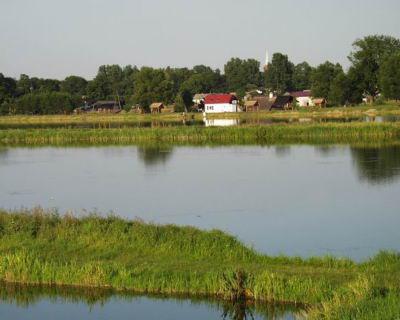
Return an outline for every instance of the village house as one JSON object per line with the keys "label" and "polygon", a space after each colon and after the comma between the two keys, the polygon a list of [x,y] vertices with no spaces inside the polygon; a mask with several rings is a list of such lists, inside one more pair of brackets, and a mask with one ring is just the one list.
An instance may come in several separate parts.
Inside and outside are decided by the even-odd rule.
{"label": "village house", "polygon": [[258,107],[259,107],[258,101],[254,100],[247,100],[249,101],[245,101],[244,106],[244,111],[247,112],[253,112],[258,111]]}
{"label": "village house", "polygon": [[276,109],[283,110],[287,110],[292,108],[292,106],[294,99],[291,95],[286,95],[282,96],[278,96],[273,104],[270,109],[271,110]]}
{"label": "village house", "polygon": [[155,102],[150,105],[150,112],[153,113],[161,113],[163,108],[164,108],[164,104],[160,102]]}
{"label": "village house", "polygon": [[314,103],[312,98],[312,94],[311,90],[305,90],[301,91],[297,91],[288,93],[288,95],[289,95],[296,99],[297,105],[301,107],[310,107],[314,106]]}
{"label": "village house", "polygon": [[264,96],[254,96],[252,99],[252,100],[257,101],[258,107],[258,111],[268,111],[274,103],[276,99],[275,97],[270,97],[266,96],[262,95]]}
{"label": "village house", "polygon": [[327,102],[325,98],[315,98],[314,100],[313,98],[313,103],[315,107],[319,107],[321,108],[326,107]]}
{"label": "village house", "polygon": [[204,111],[207,113],[218,113],[233,112],[237,112],[239,111],[238,106],[238,99],[235,95],[231,94],[210,94],[206,96],[204,101],[205,109]]}

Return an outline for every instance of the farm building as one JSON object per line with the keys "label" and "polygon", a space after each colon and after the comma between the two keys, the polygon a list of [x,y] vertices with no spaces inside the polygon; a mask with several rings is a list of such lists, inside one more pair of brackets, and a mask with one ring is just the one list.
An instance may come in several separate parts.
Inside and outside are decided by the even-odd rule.
{"label": "farm building", "polygon": [[303,91],[298,91],[289,93],[289,95],[296,99],[297,104],[301,107],[305,107],[314,106],[313,100],[312,98],[312,94],[311,90],[305,90]]}
{"label": "farm building", "polygon": [[204,105],[205,103],[205,112],[208,113],[217,113],[234,112],[238,112],[238,99],[235,95],[231,94],[210,94],[205,97]]}
{"label": "farm building", "polygon": [[195,105],[199,105],[205,102],[204,101],[204,100],[207,95],[208,94],[202,93],[198,93],[194,95],[192,100]]}
{"label": "farm building", "polygon": [[96,102],[92,104],[90,108],[93,110],[100,111],[104,111],[119,110],[121,109],[119,103],[116,101],[107,101],[99,100],[101,101],[96,101]]}
{"label": "farm building", "polygon": [[161,113],[163,108],[164,108],[164,104],[160,102],[155,102],[157,103],[153,103],[150,105],[150,109],[151,113]]}
{"label": "farm building", "polygon": [[292,108],[292,104],[294,99],[291,95],[285,95],[283,96],[278,96],[273,104],[270,109],[270,110],[277,109],[286,110]]}
{"label": "farm building", "polygon": [[247,100],[249,101],[245,101],[244,106],[246,112],[251,112],[258,111],[258,107],[259,107],[258,101],[254,100]]}
{"label": "farm building", "polygon": [[312,100],[314,101],[313,102],[314,106],[322,108],[322,107],[326,107],[327,101],[326,103],[326,99],[322,98],[316,98]]}
{"label": "farm building", "polygon": [[276,98],[275,97],[261,96],[255,96],[251,99],[258,102],[258,110],[261,111],[265,111],[270,110],[271,107],[274,103]]}

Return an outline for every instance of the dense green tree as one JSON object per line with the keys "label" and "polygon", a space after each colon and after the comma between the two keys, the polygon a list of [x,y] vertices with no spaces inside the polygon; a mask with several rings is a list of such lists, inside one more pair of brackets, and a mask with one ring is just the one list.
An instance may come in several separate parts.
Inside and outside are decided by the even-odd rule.
{"label": "dense green tree", "polygon": [[229,91],[240,92],[245,92],[249,88],[256,88],[262,86],[262,75],[260,71],[260,64],[258,60],[252,59],[243,60],[238,58],[233,58],[224,65],[224,71],[226,79],[227,86]]}
{"label": "dense green tree", "polygon": [[93,80],[89,82],[87,89],[88,94],[91,98],[98,99],[116,99],[121,96],[123,92],[124,83],[123,69],[118,65],[103,65],[99,67],[98,72],[96,76]]}
{"label": "dense green tree", "polygon": [[293,89],[298,91],[310,89],[311,87],[311,77],[313,69],[307,62],[303,62],[303,63],[298,64],[294,67],[293,76],[292,81],[293,79]]}
{"label": "dense green tree", "polygon": [[227,90],[224,76],[221,75],[218,69],[214,71],[212,68],[201,65],[193,67],[192,74],[186,81],[184,81],[181,86],[180,91],[189,91],[193,95],[197,93],[225,92]]}
{"label": "dense green tree", "polygon": [[387,57],[383,62],[380,69],[379,76],[379,83],[382,93],[386,98],[400,100],[400,52],[399,52]]}
{"label": "dense green tree", "polygon": [[60,91],[68,93],[72,95],[82,96],[86,95],[86,91],[88,82],[87,80],[81,77],[77,76],[68,76],[61,82]]}
{"label": "dense green tree", "polygon": [[155,69],[148,67],[142,67],[139,72],[136,73],[134,84],[135,89],[133,97],[134,102],[140,104],[145,108],[149,107],[151,103],[156,102],[170,103],[173,102],[175,97],[174,92],[174,85],[172,81],[167,79],[165,71],[161,69]]}
{"label": "dense green tree", "polygon": [[320,97],[328,99],[330,91],[331,86],[334,80],[338,75],[343,73],[343,70],[340,64],[334,64],[328,61],[318,66],[313,72],[311,79],[311,87],[312,93],[314,97]]}
{"label": "dense green tree", "polygon": [[272,62],[268,66],[268,68],[265,77],[266,88],[279,94],[282,94],[293,89],[293,83],[292,79],[294,70],[294,66],[292,62],[289,61],[288,56],[280,53],[276,53],[273,55]]}
{"label": "dense green tree", "polygon": [[344,72],[339,72],[336,76],[332,81],[330,87],[328,96],[328,100],[331,105],[335,105],[339,106],[348,104],[350,99],[350,85],[349,80],[347,76]]}
{"label": "dense green tree", "polygon": [[187,112],[193,104],[192,98],[193,98],[192,94],[187,90],[183,90],[177,94],[175,101],[175,111],[180,112],[186,111]]}
{"label": "dense green tree", "polygon": [[4,77],[4,76],[1,72],[0,75],[0,103],[1,105],[4,101],[9,100],[15,97],[16,93],[17,84],[15,79],[8,77]]}
{"label": "dense green tree", "polygon": [[75,99],[71,95],[67,93],[55,92],[40,92],[36,93],[31,93],[24,95],[17,99],[14,103],[14,108],[16,113],[21,114],[52,114],[69,113],[80,104],[80,99]]}
{"label": "dense green tree", "polygon": [[352,64],[350,71],[353,75],[353,78],[357,78],[357,85],[361,91],[370,96],[375,97],[379,92],[378,74],[381,65],[386,58],[396,52],[400,51],[400,40],[389,36],[377,35],[364,37],[366,38],[356,40],[353,44],[353,50],[350,55],[349,58]]}
{"label": "dense green tree", "polygon": [[34,89],[29,76],[25,74],[21,74],[19,79],[17,82],[17,95],[19,96],[27,94],[32,92],[33,90]]}

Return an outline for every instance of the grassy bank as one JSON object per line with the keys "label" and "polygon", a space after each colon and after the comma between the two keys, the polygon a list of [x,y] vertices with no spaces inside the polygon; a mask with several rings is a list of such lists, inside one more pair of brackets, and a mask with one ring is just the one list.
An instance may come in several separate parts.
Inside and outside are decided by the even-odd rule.
{"label": "grassy bank", "polygon": [[0,145],[39,145],[96,144],[128,144],[151,143],[179,143],[202,144],[206,143],[235,144],[250,144],[255,143],[262,144],[285,143],[351,143],[381,141],[396,141],[400,139],[400,123],[328,123],[324,124],[303,124],[260,126],[220,127],[211,127],[207,128],[195,127],[138,128],[118,129],[20,129],[0,130]]}
{"label": "grassy bank", "polygon": [[130,290],[143,293],[182,294],[193,296],[207,296],[230,300],[275,301],[308,305],[307,313],[311,318],[342,319],[346,318],[385,319],[384,314],[400,316],[400,254],[383,252],[366,262],[358,264],[350,260],[329,257],[304,259],[293,257],[271,257],[260,254],[242,244],[234,238],[220,231],[201,231],[192,227],[162,226],[144,223],[140,221],[126,221],[115,217],[101,218],[97,216],[78,218],[68,215],[62,216],[36,209],[31,211],[19,212],[0,211],[0,280],[10,282],[91,287],[107,287],[122,291]]}

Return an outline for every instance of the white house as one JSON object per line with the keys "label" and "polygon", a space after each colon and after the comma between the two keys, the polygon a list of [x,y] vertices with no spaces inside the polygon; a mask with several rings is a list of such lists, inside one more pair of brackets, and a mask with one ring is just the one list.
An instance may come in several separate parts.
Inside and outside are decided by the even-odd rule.
{"label": "white house", "polygon": [[204,101],[205,107],[205,113],[217,113],[234,112],[238,112],[239,110],[238,105],[238,101],[237,97],[231,94],[210,94],[205,97]]}
{"label": "white house", "polygon": [[296,99],[297,103],[300,107],[310,107],[314,106],[314,103],[312,98],[312,94],[311,90],[303,90],[305,91],[301,91],[291,92],[290,94],[292,97]]}

